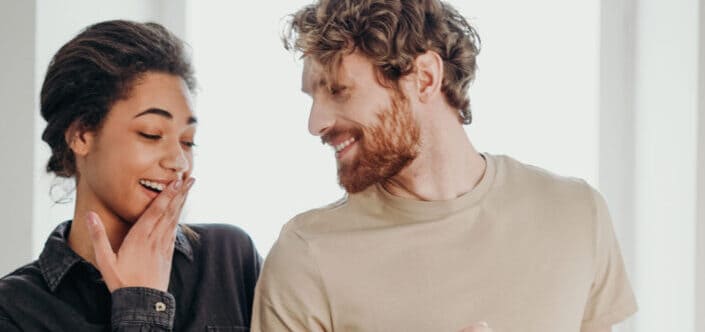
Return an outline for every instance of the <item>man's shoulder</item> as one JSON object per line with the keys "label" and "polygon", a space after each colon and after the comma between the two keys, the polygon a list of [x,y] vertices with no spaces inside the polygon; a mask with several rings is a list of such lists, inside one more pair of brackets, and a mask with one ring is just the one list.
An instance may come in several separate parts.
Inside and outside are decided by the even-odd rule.
{"label": "man's shoulder", "polygon": [[561,175],[537,166],[519,161],[509,156],[500,155],[494,157],[498,175],[497,184],[499,188],[521,194],[527,194],[527,197],[532,197],[537,199],[558,198],[582,201],[591,201],[594,189],[582,178]]}
{"label": "man's shoulder", "polygon": [[589,252],[594,253],[592,249],[598,229],[609,223],[606,204],[603,197],[596,189],[583,179],[558,175],[542,168],[520,162],[508,157],[498,157],[497,164],[498,174],[503,173],[490,205],[501,211],[503,216],[509,216],[507,220],[515,225],[519,224],[527,226],[527,232],[536,231],[535,236],[544,238],[548,233],[554,239],[564,244],[569,244],[574,248],[586,248]]}
{"label": "man's shoulder", "polygon": [[349,205],[349,196],[346,195],[332,203],[300,213],[293,218],[284,225],[281,233],[313,234],[330,231],[332,228],[341,226],[341,222],[334,222],[346,213],[346,209]]}
{"label": "man's shoulder", "polygon": [[[559,175],[543,168],[521,162],[506,156],[495,157],[497,172],[497,177],[492,201],[502,203],[505,210],[515,207],[525,213],[535,213],[543,215],[550,211],[550,215],[554,216],[553,220],[560,222],[571,220],[576,223],[586,226],[594,222],[596,212],[604,201],[600,193],[586,181],[580,178]],[[505,202],[514,202],[510,205],[506,205]]]}

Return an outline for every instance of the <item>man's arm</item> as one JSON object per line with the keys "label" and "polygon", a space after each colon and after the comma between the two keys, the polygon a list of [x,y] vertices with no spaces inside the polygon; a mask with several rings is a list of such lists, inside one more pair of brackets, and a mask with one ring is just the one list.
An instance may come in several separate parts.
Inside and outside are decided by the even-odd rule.
{"label": "man's arm", "polygon": [[256,287],[253,308],[252,331],[332,331],[332,325],[330,307],[324,285],[315,258],[310,249],[308,242],[293,231],[287,231],[285,227],[276,243],[271,250],[264,264],[263,269]]}
{"label": "man's arm", "polygon": [[584,312],[581,328],[581,332],[596,332],[611,331],[612,325],[617,324],[636,312],[637,306],[627,275],[606,203],[598,192],[590,188],[593,206],[592,232],[594,247],[594,263],[593,280]]}

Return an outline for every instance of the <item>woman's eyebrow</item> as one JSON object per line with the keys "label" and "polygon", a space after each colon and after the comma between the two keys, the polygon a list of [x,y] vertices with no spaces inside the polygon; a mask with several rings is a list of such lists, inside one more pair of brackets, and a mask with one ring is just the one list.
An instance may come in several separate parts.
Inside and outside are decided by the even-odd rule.
{"label": "woman's eyebrow", "polygon": [[[135,118],[149,114],[153,114],[161,116],[170,120],[174,119],[173,118],[173,115],[169,112],[165,110],[158,108],[150,108],[138,114],[133,118]],[[187,120],[187,124],[193,124],[197,123],[197,119],[192,116]]]}

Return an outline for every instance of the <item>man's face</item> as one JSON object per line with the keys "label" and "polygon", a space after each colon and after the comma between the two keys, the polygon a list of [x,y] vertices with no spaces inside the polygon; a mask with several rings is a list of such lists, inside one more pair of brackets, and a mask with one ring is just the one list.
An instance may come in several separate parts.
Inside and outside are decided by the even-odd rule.
{"label": "man's face", "polygon": [[408,103],[401,93],[381,85],[376,78],[374,68],[371,62],[356,52],[344,57],[336,80],[332,80],[324,67],[310,58],[306,58],[302,79],[302,90],[314,99],[309,118],[309,130],[313,135],[320,136],[324,144],[330,145],[333,149],[337,160],[339,181],[342,187],[350,193],[360,192],[371,185],[388,179],[394,176],[413,160],[418,155],[420,130]]}

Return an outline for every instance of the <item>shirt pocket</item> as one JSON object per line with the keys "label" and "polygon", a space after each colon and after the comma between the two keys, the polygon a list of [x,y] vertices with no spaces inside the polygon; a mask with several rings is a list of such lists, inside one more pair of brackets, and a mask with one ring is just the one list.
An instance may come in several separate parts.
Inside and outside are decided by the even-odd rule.
{"label": "shirt pocket", "polygon": [[237,326],[217,325],[208,325],[206,331],[209,332],[245,332],[250,331],[250,329],[246,327]]}

